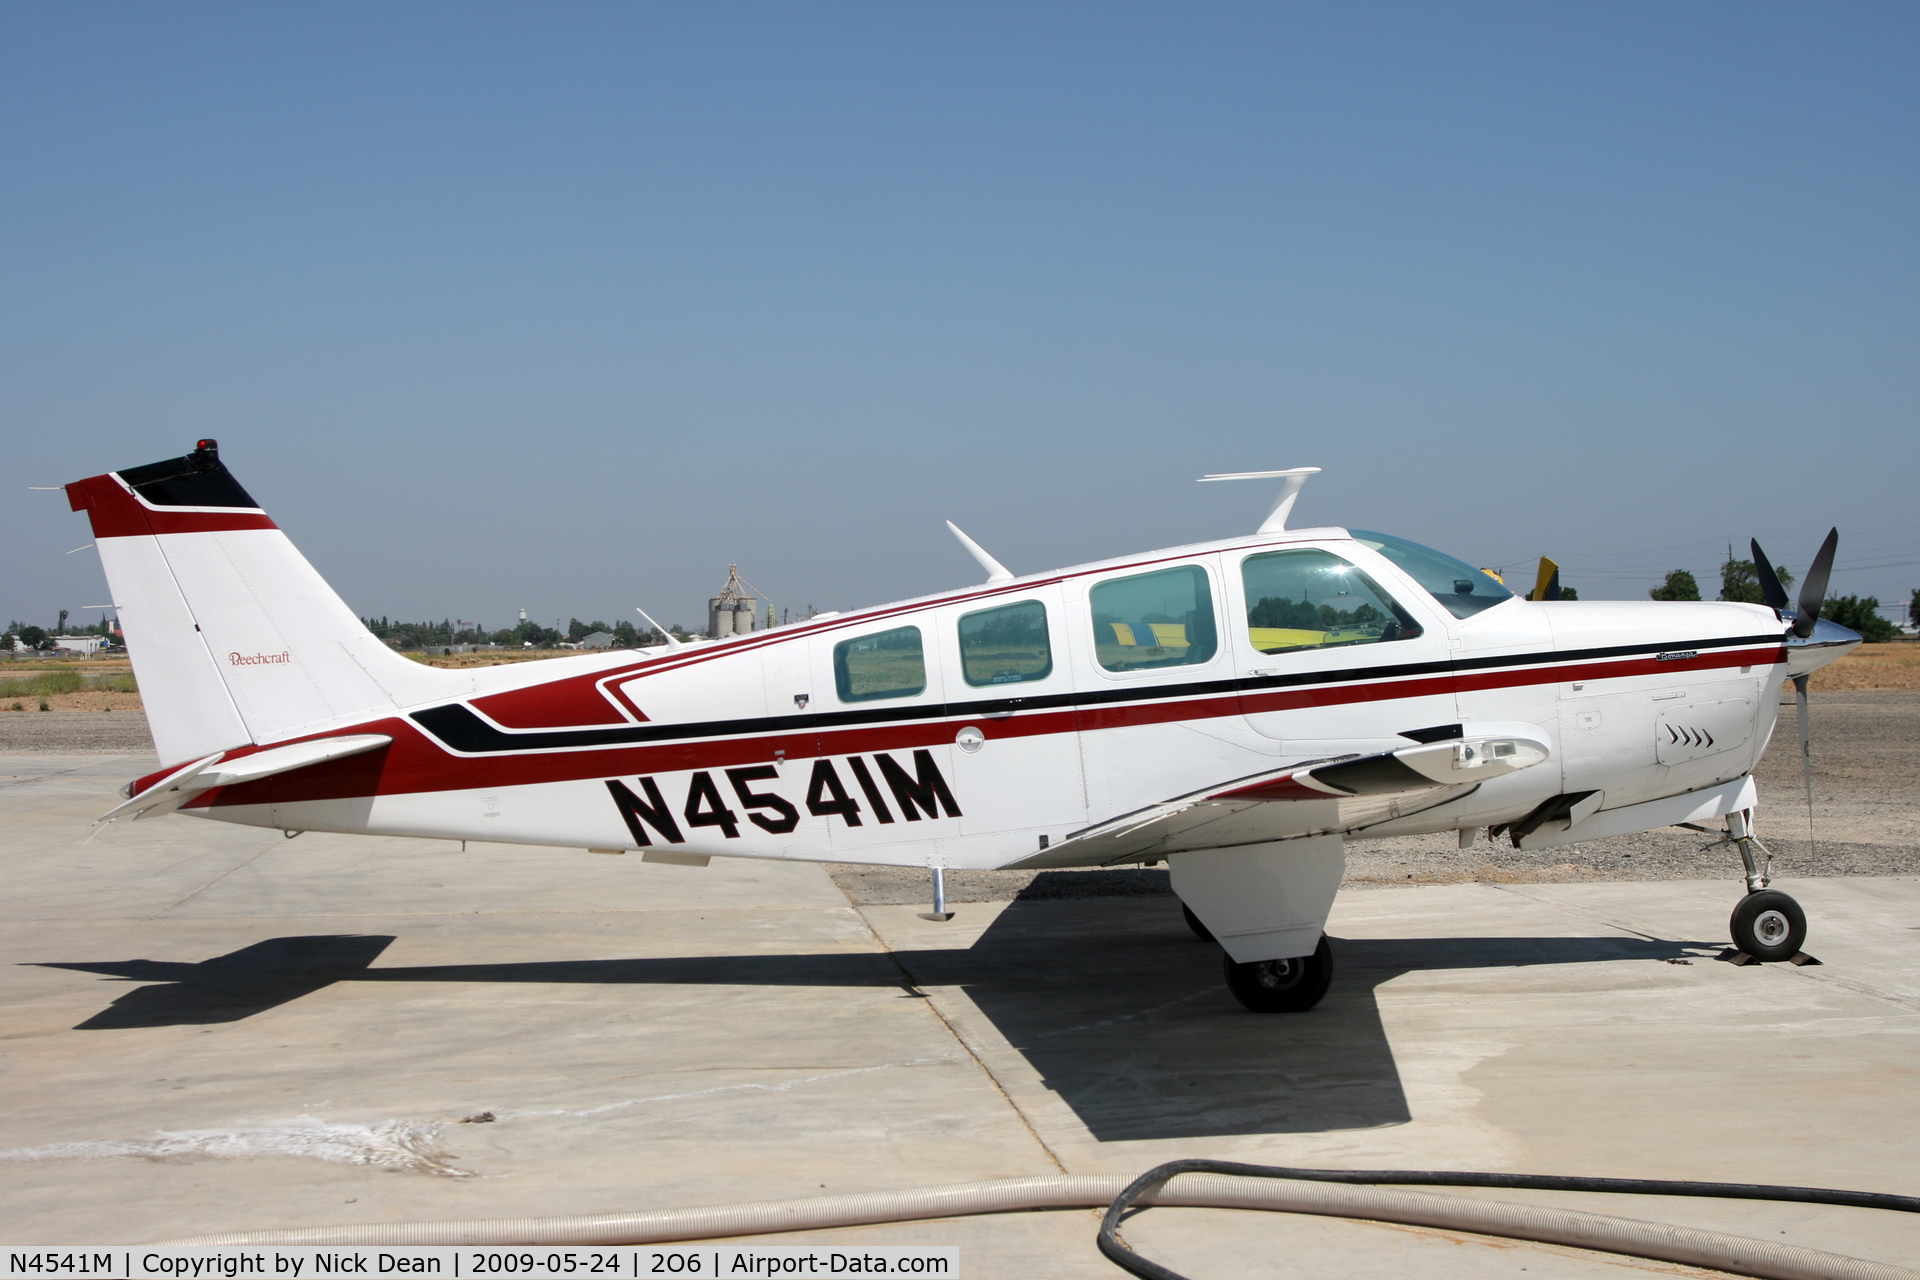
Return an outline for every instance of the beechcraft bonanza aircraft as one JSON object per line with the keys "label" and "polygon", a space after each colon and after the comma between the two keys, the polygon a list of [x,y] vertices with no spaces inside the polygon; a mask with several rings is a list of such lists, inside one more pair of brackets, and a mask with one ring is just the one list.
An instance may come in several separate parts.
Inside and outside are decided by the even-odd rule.
{"label": "beechcraft bonanza aircraft", "polygon": [[1783,681],[1804,676],[1859,644],[1860,635],[1817,618],[1837,539],[1828,536],[1792,610],[1773,570],[1754,547],[1769,604],[1524,600],[1467,563],[1388,534],[1285,525],[1310,468],[1207,479],[1284,477],[1279,503],[1254,534],[1018,577],[954,529],[989,574],[984,585],[718,640],[456,672],[413,663],[373,638],[221,463],[214,440],[183,457],[69,484],[71,507],[88,511],[164,768],[132,783],[109,819],[171,812],[270,828],[568,846],[699,865],[716,856],[898,864],[932,869],[937,917],[942,870],[1164,864],[1196,930],[1219,941],[1231,990],[1251,1010],[1306,1010],[1324,995],[1334,966],[1324,931],[1350,840],[1456,830],[1465,848],[1479,830],[1529,849],[1677,825],[1718,824],[1743,861],[1748,892],[1732,914],[1735,945],[1763,961],[1793,957],[1805,936],[1804,915],[1755,862],[1753,767],[1771,737]]}

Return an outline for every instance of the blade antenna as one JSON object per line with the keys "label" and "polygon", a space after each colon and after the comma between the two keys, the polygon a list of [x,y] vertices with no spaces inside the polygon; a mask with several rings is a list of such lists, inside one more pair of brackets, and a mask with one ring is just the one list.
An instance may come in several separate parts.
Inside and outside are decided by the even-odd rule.
{"label": "blade antenna", "polygon": [[945,522],[949,529],[964,547],[988,573],[987,584],[1012,580],[1015,575],[988,553],[950,520]]}
{"label": "blade antenna", "polygon": [[1284,532],[1293,506],[1307,478],[1321,471],[1319,467],[1304,467],[1283,470],[1242,473],[1225,473],[1211,474],[1201,477],[1200,482],[1205,482],[1269,478],[1284,478],[1285,482],[1271,511],[1256,532],[1262,534]]}
{"label": "blade antenna", "polygon": [[654,629],[662,634],[669,649],[676,650],[682,646],[682,642],[675,638],[671,632],[662,627],[656,622],[642,609],[636,606],[636,612]]}

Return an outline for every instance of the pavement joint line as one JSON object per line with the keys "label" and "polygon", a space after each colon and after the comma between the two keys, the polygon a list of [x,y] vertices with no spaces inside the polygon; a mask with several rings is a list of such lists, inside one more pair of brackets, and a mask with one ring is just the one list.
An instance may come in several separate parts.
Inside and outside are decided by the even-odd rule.
{"label": "pavement joint line", "polygon": [[[17,777],[0,783],[0,787],[15,787],[41,783],[56,778],[79,772],[83,765],[74,768],[48,773]],[[77,791],[72,794],[96,794],[90,791]]]}
{"label": "pavement joint line", "polygon": [[258,860],[277,846],[272,843],[264,843],[252,855],[228,868],[217,876],[152,915],[142,918],[146,921],[156,920],[217,884],[229,876]]}
{"label": "pavement joint line", "polygon": [[727,1093],[756,1091],[778,1093],[787,1092],[811,1083],[883,1071],[956,1061],[958,1054],[940,1054],[911,1060],[838,1069],[771,1084],[750,1081],[676,1093],[625,1100],[577,1110],[562,1109],[505,1111],[496,1113],[499,1120],[509,1120],[556,1117],[565,1118],[587,1118],[632,1107],[642,1107],[657,1103],[678,1101]]}
{"label": "pavement joint line", "polygon": [[849,904],[862,921],[875,944],[900,973],[908,990],[918,997],[932,1015],[966,1054],[991,1085],[1057,1171],[1064,1175],[1069,1172],[1064,1163],[1042,1136],[1031,1119],[1010,1094],[998,1076],[937,1005],[934,996],[925,990],[864,913],[852,901],[851,895],[846,895]]}
{"label": "pavement joint line", "polygon": [[1147,1017],[1170,1008],[1190,1002],[1227,989],[1225,982],[1207,986],[1157,1005],[1128,1014],[1070,1027],[1039,1033],[1017,1043],[1010,1040],[1006,1042],[1009,1047],[1019,1052],[1040,1041],[1116,1025]]}

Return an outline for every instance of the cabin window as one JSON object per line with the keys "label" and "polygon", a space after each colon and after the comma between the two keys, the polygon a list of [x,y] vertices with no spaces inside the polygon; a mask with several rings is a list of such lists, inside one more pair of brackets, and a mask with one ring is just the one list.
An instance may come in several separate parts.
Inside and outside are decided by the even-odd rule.
{"label": "cabin window", "polygon": [[1243,563],[1248,635],[1253,648],[1264,653],[1388,642],[1416,637],[1421,631],[1414,619],[1358,568],[1330,552],[1316,549],[1299,549],[1249,556]]}
{"label": "cabin window", "polygon": [[995,686],[1043,679],[1051,672],[1052,664],[1045,606],[1039,601],[1029,601],[962,615],[958,627],[963,676],[971,686]]}
{"label": "cabin window", "polygon": [[1197,664],[1212,660],[1217,648],[1215,620],[1207,574],[1198,564],[1101,582],[1089,592],[1097,661],[1106,670],[1119,672]]}
{"label": "cabin window", "polygon": [[840,643],[833,649],[833,662],[838,695],[844,703],[919,695],[926,690],[926,674],[920,628],[907,626],[869,635]]}
{"label": "cabin window", "polygon": [[1351,535],[1362,545],[1379,552],[1426,590],[1457,619],[1465,619],[1512,598],[1513,594],[1488,571],[1476,568],[1451,556],[1405,539],[1381,533],[1353,530]]}

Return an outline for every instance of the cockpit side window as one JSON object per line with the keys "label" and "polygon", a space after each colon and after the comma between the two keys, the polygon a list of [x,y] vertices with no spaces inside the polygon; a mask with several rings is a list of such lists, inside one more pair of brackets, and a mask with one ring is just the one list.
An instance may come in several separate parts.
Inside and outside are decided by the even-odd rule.
{"label": "cockpit side window", "polygon": [[1327,551],[1308,548],[1247,556],[1242,569],[1247,607],[1248,636],[1253,648],[1264,653],[1388,642],[1418,637],[1422,630],[1412,616],[1357,567]]}
{"label": "cockpit side window", "polygon": [[1215,620],[1207,572],[1197,564],[1183,566],[1102,582],[1090,589],[1089,599],[1097,662],[1108,671],[1121,672],[1210,662],[1217,651]]}
{"label": "cockpit side window", "polygon": [[1512,598],[1512,593],[1489,573],[1448,555],[1405,539],[1375,532],[1352,530],[1352,536],[1363,545],[1380,553],[1411,577],[1455,617],[1465,619]]}
{"label": "cockpit side window", "polygon": [[906,626],[838,643],[833,649],[833,663],[838,696],[843,703],[919,695],[926,690],[926,675],[921,633],[918,627]]}

